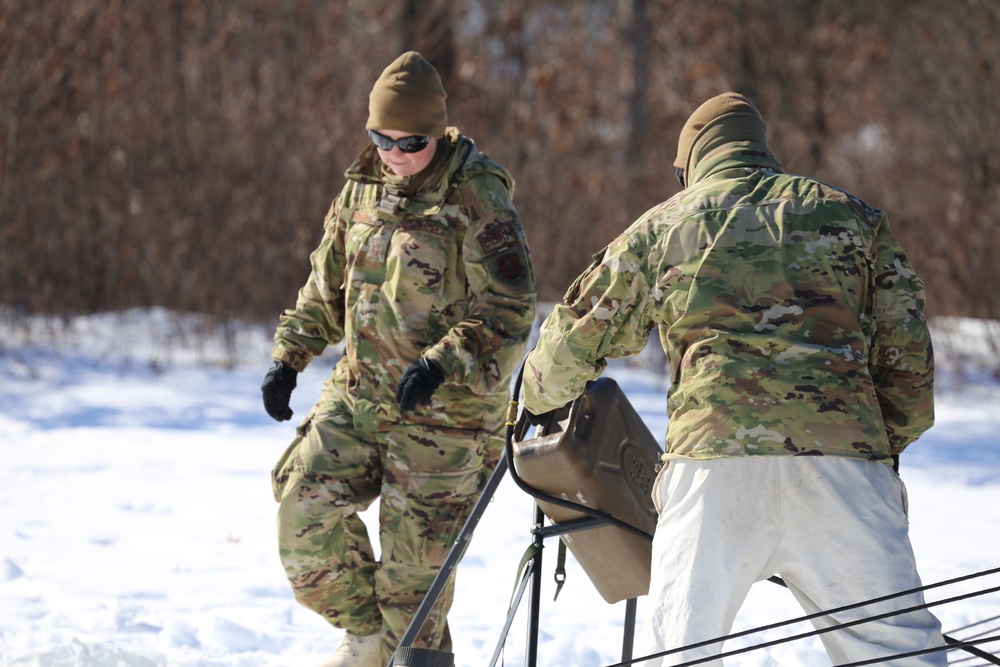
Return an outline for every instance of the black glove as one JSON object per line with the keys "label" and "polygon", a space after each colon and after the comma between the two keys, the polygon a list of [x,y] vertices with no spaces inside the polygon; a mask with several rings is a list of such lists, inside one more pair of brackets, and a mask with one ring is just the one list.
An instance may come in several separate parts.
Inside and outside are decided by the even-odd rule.
{"label": "black glove", "polygon": [[891,455],[892,461],[893,461],[892,465],[894,472],[899,473],[899,455],[898,454],[894,455]]}
{"label": "black glove", "polygon": [[422,357],[410,364],[402,376],[396,390],[396,399],[403,413],[414,410],[418,403],[425,405],[428,404],[433,393],[444,380],[444,373],[436,363]]}
{"label": "black glove", "polygon": [[526,418],[531,425],[536,427],[540,425],[548,422],[551,415],[551,412],[544,413],[540,415],[537,415],[526,409],[524,410]]}
{"label": "black glove", "polygon": [[568,418],[572,402],[560,408],[557,408],[541,414],[535,414],[525,408],[524,413],[527,420],[534,427],[542,427],[545,433],[549,432],[560,422]]}
{"label": "black glove", "polygon": [[278,421],[290,420],[294,412],[289,407],[290,396],[296,385],[297,371],[290,366],[277,360],[273,367],[266,373],[264,381],[261,387],[265,409],[272,418]]}

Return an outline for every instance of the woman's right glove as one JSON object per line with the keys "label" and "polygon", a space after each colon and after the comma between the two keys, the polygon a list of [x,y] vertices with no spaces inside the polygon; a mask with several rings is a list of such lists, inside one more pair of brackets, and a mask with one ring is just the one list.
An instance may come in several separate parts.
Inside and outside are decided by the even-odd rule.
{"label": "woman's right glove", "polygon": [[396,391],[396,399],[404,413],[414,410],[418,404],[424,405],[429,404],[431,396],[444,380],[444,373],[437,363],[422,357],[409,365],[401,378]]}

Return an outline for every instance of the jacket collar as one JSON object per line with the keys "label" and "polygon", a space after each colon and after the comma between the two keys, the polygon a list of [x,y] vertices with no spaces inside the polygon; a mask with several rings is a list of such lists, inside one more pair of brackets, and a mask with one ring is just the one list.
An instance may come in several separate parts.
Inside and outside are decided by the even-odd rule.
{"label": "jacket collar", "polygon": [[687,176],[686,188],[731,169],[766,169],[784,174],[784,170],[767,146],[753,142],[732,142],[715,147],[700,157],[694,166],[692,173]]}

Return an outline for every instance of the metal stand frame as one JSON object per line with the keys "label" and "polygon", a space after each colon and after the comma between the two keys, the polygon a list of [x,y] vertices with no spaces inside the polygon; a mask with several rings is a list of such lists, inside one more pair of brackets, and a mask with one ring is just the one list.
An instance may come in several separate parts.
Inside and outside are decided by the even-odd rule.
{"label": "metal stand frame", "polygon": [[[525,565],[489,666],[495,667],[504,647],[510,629],[524,595],[528,590],[529,598],[527,642],[524,667],[537,667],[538,640],[542,578],[542,558],[545,539],[569,533],[597,528],[609,524],[597,517],[586,517],[546,526],[544,514],[536,501],[534,508],[534,522],[531,529],[533,554]],[[474,531],[508,469],[507,457],[502,456],[465,524],[401,640],[399,646],[411,646],[470,542]],[[632,598],[627,600],[623,635],[622,662],[632,660],[637,601]],[[394,658],[388,662],[388,667],[393,667]]]}
{"label": "metal stand frame", "polygon": [[[608,523],[596,518],[586,517],[546,526],[544,514],[536,501],[535,506],[535,521],[531,529],[533,536],[533,554],[525,567],[489,667],[495,667],[502,651],[509,631],[525,591],[530,582],[527,643],[525,655],[525,667],[536,667],[537,659],[542,577],[542,558],[545,538],[602,527]],[[623,635],[622,662],[631,661],[634,639],[637,601],[635,597],[626,600],[626,610]]]}

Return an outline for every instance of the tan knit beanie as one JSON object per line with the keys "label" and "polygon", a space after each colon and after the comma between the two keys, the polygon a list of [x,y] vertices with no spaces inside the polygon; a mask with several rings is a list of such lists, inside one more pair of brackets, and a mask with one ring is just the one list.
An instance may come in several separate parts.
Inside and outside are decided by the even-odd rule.
{"label": "tan knit beanie", "polygon": [[757,142],[766,146],[766,133],[763,119],[756,107],[743,95],[732,92],[727,92],[707,100],[696,109],[686,122],[679,135],[677,156],[674,163],[675,167],[687,170],[690,156],[697,138],[708,128],[724,117],[741,120],[736,136],[729,137],[730,141],[741,140]]}
{"label": "tan knit beanie", "polygon": [[443,135],[448,124],[446,101],[447,96],[438,73],[432,65],[417,52],[409,51],[400,56],[384,70],[371,91],[369,102],[369,118],[365,128],[371,130],[391,130],[439,138]]}

